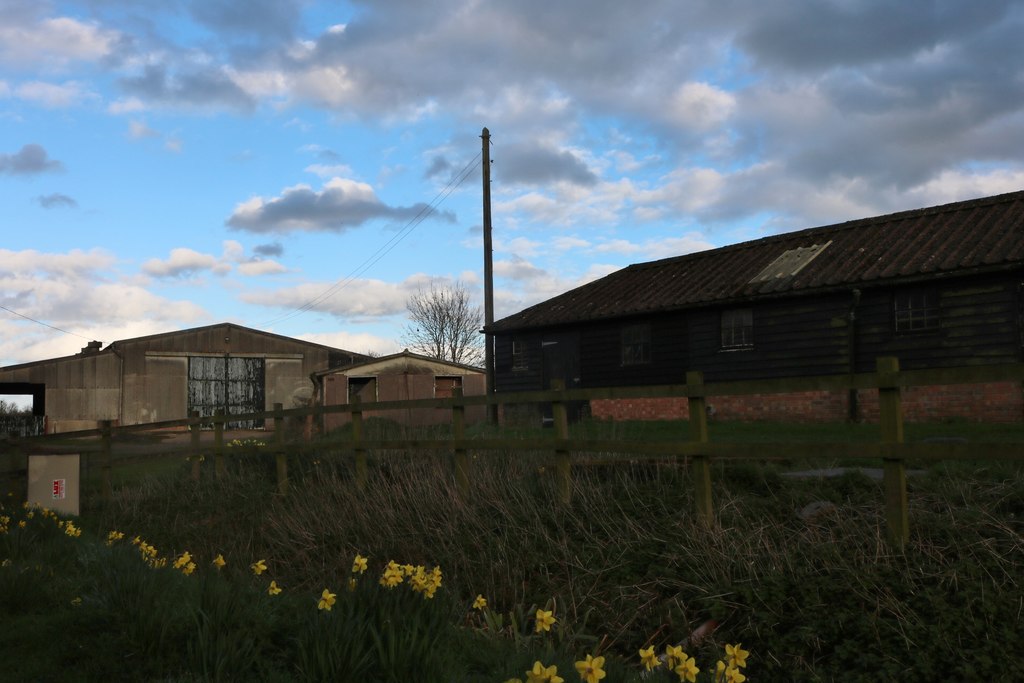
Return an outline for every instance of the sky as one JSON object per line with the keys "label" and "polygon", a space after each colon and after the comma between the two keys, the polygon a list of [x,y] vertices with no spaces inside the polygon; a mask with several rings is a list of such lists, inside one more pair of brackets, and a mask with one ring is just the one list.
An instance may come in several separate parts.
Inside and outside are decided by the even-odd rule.
{"label": "sky", "polygon": [[77,353],[91,339],[102,343],[227,321],[366,354],[401,351],[408,297],[433,282],[462,284],[483,302],[481,131],[489,128],[496,315],[497,319],[628,265],[804,228],[1024,189],[1024,3],[1007,0],[849,0],[770,2],[748,0],[501,2],[458,0],[319,2],[311,0],[0,0],[0,366]]}

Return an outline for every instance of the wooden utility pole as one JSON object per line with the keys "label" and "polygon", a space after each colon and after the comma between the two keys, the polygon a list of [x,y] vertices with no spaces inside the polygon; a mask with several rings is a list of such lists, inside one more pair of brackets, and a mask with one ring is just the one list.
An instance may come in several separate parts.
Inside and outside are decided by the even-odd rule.
{"label": "wooden utility pole", "polygon": [[[486,394],[492,398],[495,390],[495,373],[493,335],[489,330],[494,321],[493,289],[492,237],[490,182],[490,137],[488,129],[484,127],[482,131],[482,177],[483,217],[484,272],[485,354]],[[488,420],[491,424],[497,424],[497,404],[490,403],[487,410]]]}

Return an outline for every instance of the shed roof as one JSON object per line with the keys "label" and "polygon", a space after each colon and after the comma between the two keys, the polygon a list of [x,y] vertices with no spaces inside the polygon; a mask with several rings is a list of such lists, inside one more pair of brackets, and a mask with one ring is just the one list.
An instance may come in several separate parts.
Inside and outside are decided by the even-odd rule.
{"label": "shed roof", "polygon": [[444,374],[460,375],[465,374],[482,374],[484,370],[478,367],[417,354],[406,350],[390,355],[367,359],[348,366],[322,370],[313,374],[320,376],[335,374],[344,374],[349,375],[356,373],[363,375],[374,375],[378,374],[411,372],[415,374],[426,371]]}
{"label": "shed roof", "polygon": [[500,332],[736,302],[927,279],[949,275],[1024,267],[1024,190],[1011,193],[797,231],[710,250],[630,266],[493,323],[488,331]]}

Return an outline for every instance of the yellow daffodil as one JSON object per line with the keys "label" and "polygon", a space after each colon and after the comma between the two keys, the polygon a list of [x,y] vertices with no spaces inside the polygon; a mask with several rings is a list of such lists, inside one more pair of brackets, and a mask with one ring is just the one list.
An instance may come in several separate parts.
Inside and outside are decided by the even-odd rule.
{"label": "yellow daffodil", "polygon": [[26,526],[26,522],[23,520],[19,520],[18,525],[19,528],[25,528]]}
{"label": "yellow daffodil", "polygon": [[744,683],[746,679],[745,675],[737,668],[733,667],[728,667],[726,670],[726,679],[727,683]]}
{"label": "yellow daffodil", "polygon": [[181,569],[187,566],[187,564],[191,562],[191,556],[189,552],[185,551],[175,560],[173,564],[173,568],[177,569]]}
{"label": "yellow daffodil", "polygon": [[211,563],[219,570],[221,569],[227,564],[222,554],[218,554]]}
{"label": "yellow daffodil", "polygon": [[366,571],[368,566],[368,562],[367,558],[357,554],[354,559],[352,568],[352,572],[357,574],[361,574]]}
{"label": "yellow daffodil", "polygon": [[564,679],[557,675],[557,666],[553,665],[549,667],[545,667],[538,659],[534,664],[532,669],[526,672],[526,683],[564,683]]}
{"label": "yellow daffodil", "polygon": [[82,602],[82,598],[80,597],[76,597],[71,600],[71,605],[76,607],[81,606]]}
{"label": "yellow daffodil", "polygon": [[113,530],[108,533],[106,544],[109,546],[111,546],[116,542],[124,538],[125,533]]}
{"label": "yellow daffodil", "polygon": [[679,676],[680,681],[686,681],[689,683],[695,683],[696,677],[700,670],[695,666],[695,658],[692,657],[686,658],[684,654],[684,659],[674,668],[674,672]]}
{"label": "yellow daffodil", "polygon": [[727,644],[725,648],[728,662],[729,665],[738,668],[744,668],[746,665],[746,660],[750,653],[741,648],[741,642],[734,645]]}
{"label": "yellow daffodil", "polygon": [[478,610],[482,610],[486,608],[487,604],[487,600],[483,596],[478,594],[475,599],[472,605],[472,608]]}
{"label": "yellow daffodil", "polygon": [[269,586],[267,591],[270,596],[275,596],[281,593],[282,589],[276,584],[276,581],[272,580]]}
{"label": "yellow daffodil", "polygon": [[387,566],[383,575],[380,580],[380,584],[391,589],[404,581],[403,568],[393,561],[390,561]]}
{"label": "yellow daffodil", "polygon": [[336,601],[336,594],[332,593],[327,589],[325,588],[322,593],[321,598],[318,604],[318,609],[329,611],[331,610]]}
{"label": "yellow daffodil", "polygon": [[607,675],[603,668],[605,661],[604,656],[594,657],[588,654],[585,660],[577,661],[575,667],[584,683],[597,683]]}
{"label": "yellow daffodil", "polygon": [[261,559],[251,564],[250,568],[254,574],[258,576],[268,569],[264,561],[266,560]]}
{"label": "yellow daffodil", "polygon": [[348,589],[350,592],[354,592],[356,590],[358,583],[356,579],[354,578],[350,578],[348,582]]}
{"label": "yellow daffodil", "polygon": [[641,648],[639,651],[639,655],[642,663],[646,671],[650,671],[658,667],[660,663],[656,654],[653,646],[646,648]]}
{"label": "yellow daffodil", "polygon": [[686,659],[686,655],[680,646],[667,645],[665,653],[666,657],[666,664],[669,669],[673,669],[680,663]]}
{"label": "yellow daffodil", "polygon": [[556,623],[557,619],[553,615],[553,611],[547,611],[539,608],[536,613],[536,617],[535,632],[539,633],[543,631],[550,631],[552,625]]}

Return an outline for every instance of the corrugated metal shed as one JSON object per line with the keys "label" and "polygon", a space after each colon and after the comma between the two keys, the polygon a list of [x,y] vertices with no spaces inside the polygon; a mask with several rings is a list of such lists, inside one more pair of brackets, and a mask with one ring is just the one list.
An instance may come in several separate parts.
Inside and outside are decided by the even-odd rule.
{"label": "corrugated metal shed", "polygon": [[[636,264],[495,322],[488,331],[502,332],[648,313],[849,288],[1024,267],[1024,191],[990,197],[909,211],[784,234],[697,253],[645,263]],[[789,272],[769,273],[769,265],[789,266]]]}

